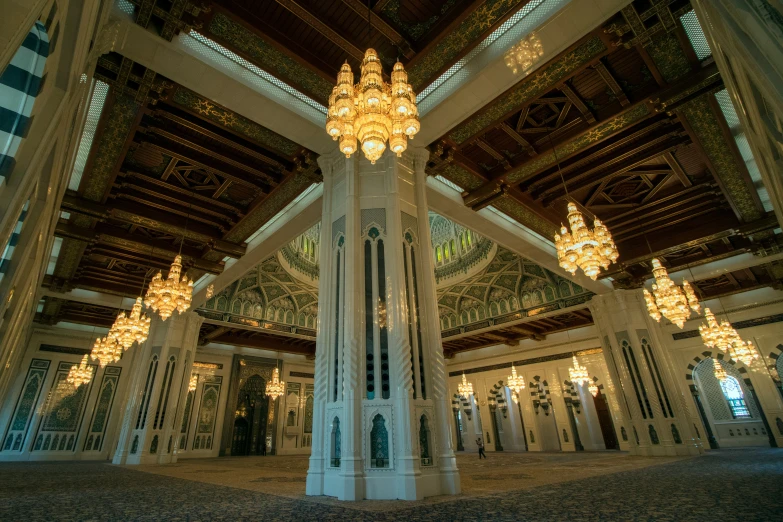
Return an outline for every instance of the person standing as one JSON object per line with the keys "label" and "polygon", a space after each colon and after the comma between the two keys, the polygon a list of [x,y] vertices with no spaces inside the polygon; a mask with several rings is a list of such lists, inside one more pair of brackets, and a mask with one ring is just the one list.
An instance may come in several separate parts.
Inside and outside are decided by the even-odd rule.
{"label": "person standing", "polygon": [[482,457],[486,459],[487,458],[484,449],[484,443],[481,437],[478,437],[476,441],[478,447],[479,455],[480,460]]}

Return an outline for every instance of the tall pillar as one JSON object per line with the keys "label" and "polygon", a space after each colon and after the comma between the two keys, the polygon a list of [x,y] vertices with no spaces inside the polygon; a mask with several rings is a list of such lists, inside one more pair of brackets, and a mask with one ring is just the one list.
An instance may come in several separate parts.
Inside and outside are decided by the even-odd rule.
{"label": "tall pillar", "polygon": [[400,159],[388,152],[374,166],[359,153],[347,159],[338,152],[318,158],[324,177],[323,215],[321,228],[319,308],[319,334],[317,340],[313,445],[307,482],[307,495],[331,495],[345,500],[376,499],[418,500],[426,496],[460,493],[460,485],[452,444],[452,422],[440,336],[426,196],[427,150],[408,150]]}
{"label": "tall pillar", "polygon": [[164,322],[157,315],[153,316],[149,336],[144,345],[130,349],[134,351],[130,387],[127,394],[118,446],[113,459],[113,464],[160,464],[177,462],[179,438],[176,428],[181,425],[187,391],[198,339],[198,333],[203,319],[193,311],[182,314],[176,313]]}
{"label": "tall pillar", "polygon": [[693,434],[689,415],[684,406],[685,401],[674,381],[669,356],[662,347],[663,340],[657,324],[647,320],[648,316],[641,291],[616,290],[611,293],[593,297],[590,307],[604,346],[606,361],[612,380],[619,384],[631,453],[649,456],[680,455],[698,454],[702,449]]}

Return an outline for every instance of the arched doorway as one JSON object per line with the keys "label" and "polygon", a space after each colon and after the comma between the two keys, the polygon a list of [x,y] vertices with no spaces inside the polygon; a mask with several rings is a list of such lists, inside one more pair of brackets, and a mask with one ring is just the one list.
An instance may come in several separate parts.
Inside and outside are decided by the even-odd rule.
{"label": "arched doorway", "polygon": [[[240,390],[235,416],[232,438],[232,455],[265,455],[267,451],[267,435],[268,409],[269,401],[265,394],[266,381],[260,376],[255,374],[248,378]],[[241,445],[238,441],[244,441]]]}
{"label": "arched doorway", "polygon": [[246,455],[249,451],[247,446],[248,442],[249,426],[248,421],[244,418],[240,417],[235,420],[233,434],[231,453],[233,455]]}
{"label": "arched doorway", "polygon": [[610,412],[606,398],[599,386],[597,394],[593,398],[595,408],[604,442],[606,449],[620,450],[619,445],[614,428]]}

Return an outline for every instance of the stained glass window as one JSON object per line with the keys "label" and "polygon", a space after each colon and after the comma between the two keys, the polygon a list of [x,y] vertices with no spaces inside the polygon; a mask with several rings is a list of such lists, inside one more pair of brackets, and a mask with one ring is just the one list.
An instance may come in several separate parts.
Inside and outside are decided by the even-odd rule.
{"label": "stained glass window", "polygon": [[734,418],[747,417],[751,417],[750,413],[744,399],[744,395],[740,385],[736,378],[729,375],[725,380],[721,381],[720,385],[724,395],[729,405]]}

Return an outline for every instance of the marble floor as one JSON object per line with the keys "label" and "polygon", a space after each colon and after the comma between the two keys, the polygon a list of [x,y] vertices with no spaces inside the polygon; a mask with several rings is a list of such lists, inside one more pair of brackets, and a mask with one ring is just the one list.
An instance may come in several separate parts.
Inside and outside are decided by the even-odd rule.
{"label": "marble floor", "polygon": [[0,463],[0,520],[164,520],[187,521],[228,520],[367,520],[379,521],[470,520],[532,520],[757,521],[780,520],[783,509],[783,449],[716,450],[696,458],[644,459],[613,452],[565,454],[553,453],[489,453],[489,459],[480,461],[473,455],[458,456],[464,493],[457,497],[438,497],[415,503],[392,501],[337,502],[331,499],[303,496],[307,459],[303,457],[248,457],[183,461],[173,466],[118,467],[97,462],[44,462]]}

